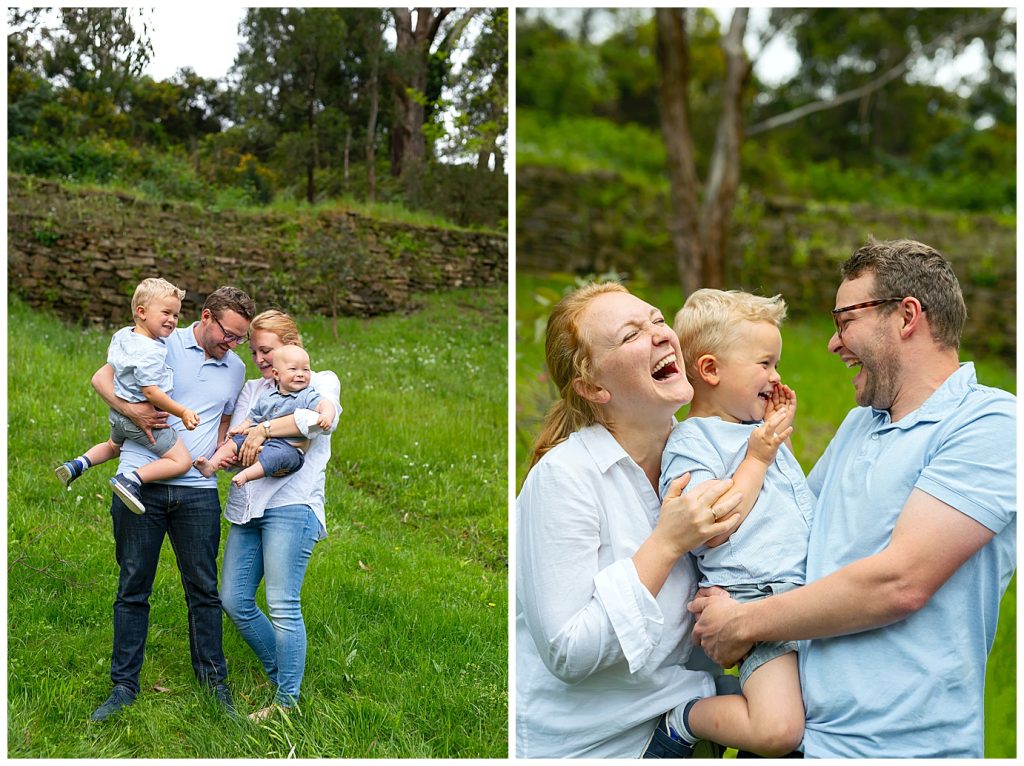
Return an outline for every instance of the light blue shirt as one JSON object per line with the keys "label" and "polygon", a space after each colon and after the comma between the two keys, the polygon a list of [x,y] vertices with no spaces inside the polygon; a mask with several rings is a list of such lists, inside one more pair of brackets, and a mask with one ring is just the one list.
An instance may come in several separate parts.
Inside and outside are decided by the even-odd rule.
{"label": "light blue shirt", "polygon": [[[196,412],[200,419],[199,425],[192,431],[185,430],[179,417],[169,416],[167,423],[177,430],[194,460],[199,456],[210,457],[216,449],[218,432],[222,416],[233,413],[236,397],[244,381],[245,365],[234,352],[229,352],[221,359],[207,358],[204,350],[195,339],[194,328],[198,322],[188,327],[176,329],[166,340],[167,362],[173,371],[174,400]],[[126,439],[122,449],[118,473],[125,473],[157,459],[153,452]],[[186,474],[158,483],[216,489],[217,485],[216,477],[206,478],[193,467]]]}
{"label": "light blue shirt", "polygon": [[307,387],[297,392],[282,392],[276,386],[263,392],[249,414],[249,419],[255,424],[292,414],[298,409],[304,409],[315,410],[322,398],[311,384]]}
{"label": "light blue shirt", "polygon": [[152,339],[140,333],[134,332],[134,326],[121,328],[114,334],[108,347],[107,362],[114,369],[114,392],[120,398],[130,402],[140,402],[146,400],[141,390],[143,387],[156,386],[165,393],[171,395],[173,385],[172,372],[166,363],[167,349],[163,339]]}
{"label": "light blue shirt", "polygon": [[[754,505],[738,529],[722,544],[713,548],[702,546],[693,551],[702,574],[701,586],[717,585],[726,588],[737,585],[785,582],[799,585],[804,583],[806,552],[815,498],[810,491],[800,465],[788,447],[781,445],[775,460],[767,469],[762,488]],[[730,423],[716,417],[693,417],[676,424],[670,435],[663,454],[659,490],[662,498],[672,480],[689,471],[691,478],[684,492],[709,479],[731,478],[746,455],[749,437],[758,424]]]}
{"label": "light blue shirt", "polygon": [[888,412],[858,407],[849,414],[808,479],[818,498],[808,551],[808,583],[886,548],[897,520],[912,490],[918,488],[994,531],[995,537],[958,569],[921,610],[894,624],[852,635],[801,642],[799,660],[807,717],[803,751],[809,757],[984,757],[984,683],[987,658],[995,636],[1000,601],[1016,565],[1015,396],[977,383],[973,363],[964,364],[918,409],[893,424]]}

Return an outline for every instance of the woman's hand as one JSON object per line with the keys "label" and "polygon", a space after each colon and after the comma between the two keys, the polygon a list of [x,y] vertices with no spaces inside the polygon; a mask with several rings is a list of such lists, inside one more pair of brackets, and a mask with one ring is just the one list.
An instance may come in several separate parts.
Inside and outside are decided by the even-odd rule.
{"label": "woman's hand", "polygon": [[742,499],[741,493],[732,490],[732,479],[704,481],[685,495],[680,494],[691,478],[687,472],[672,482],[666,491],[657,525],[632,558],[640,580],[652,595],[657,597],[670,572],[680,557],[712,537],[727,536],[739,525],[740,516],[733,511]]}
{"label": "woman's hand", "polygon": [[256,460],[259,452],[267,438],[264,427],[260,426],[255,426],[248,430],[245,440],[239,449],[238,458],[243,466],[247,467],[253,464]]}
{"label": "woman's hand", "polygon": [[679,556],[694,549],[708,540],[722,535],[726,537],[739,525],[740,517],[732,512],[742,499],[741,493],[732,490],[733,483],[731,479],[720,480],[714,479],[703,482],[684,495],[681,490],[689,483],[690,474],[686,473],[672,482],[666,492],[655,533]]}

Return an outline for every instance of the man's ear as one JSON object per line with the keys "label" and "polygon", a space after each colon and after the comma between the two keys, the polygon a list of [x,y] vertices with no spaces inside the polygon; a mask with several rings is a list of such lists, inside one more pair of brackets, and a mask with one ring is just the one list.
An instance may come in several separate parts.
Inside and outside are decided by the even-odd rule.
{"label": "man's ear", "polygon": [[611,397],[610,392],[599,386],[585,382],[582,378],[576,377],[572,383],[573,387],[577,394],[583,398],[595,404],[607,404]]}
{"label": "man's ear", "polygon": [[694,364],[699,377],[707,384],[711,386],[717,386],[720,382],[718,361],[714,355],[706,354],[699,357]]}
{"label": "man's ear", "polygon": [[902,313],[902,325],[900,328],[900,336],[905,339],[909,337],[922,326],[921,322],[923,318],[923,311],[919,300],[913,297],[908,297],[903,300],[899,309]]}

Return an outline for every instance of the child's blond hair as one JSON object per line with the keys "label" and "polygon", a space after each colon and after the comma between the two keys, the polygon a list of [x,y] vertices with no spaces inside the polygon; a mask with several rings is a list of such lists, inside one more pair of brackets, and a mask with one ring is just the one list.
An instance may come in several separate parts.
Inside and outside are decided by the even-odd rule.
{"label": "child's blond hair", "polygon": [[703,355],[719,355],[727,351],[737,339],[737,329],[740,321],[769,322],[779,328],[786,315],[786,305],[780,294],[768,298],[737,290],[724,291],[706,288],[693,292],[675,316],[674,329],[679,338],[685,361],[686,372],[691,381],[697,379],[696,361]]}
{"label": "child's blond hair", "polygon": [[186,291],[175,286],[163,278],[146,278],[136,288],[131,301],[132,318],[136,318],[136,311],[139,306],[147,306],[154,300],[172,295],[176,296],[181,301],[185,297]]}

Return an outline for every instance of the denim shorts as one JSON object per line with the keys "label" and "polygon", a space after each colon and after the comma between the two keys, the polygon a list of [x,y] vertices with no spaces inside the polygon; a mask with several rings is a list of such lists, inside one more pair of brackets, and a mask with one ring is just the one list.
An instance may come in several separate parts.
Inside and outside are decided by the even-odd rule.
{"label": "denim shorts", "polygon": [[[739,677],[741,687],[745,685],[748,678],[756,670],[769,661],[788,653],[797,651],[798,643],[794,641],[767,641],[756,643],[749,654],[739,665]],[[799,587],[796,583],[781,583],[773,583],[730,586],[726,588],[734,600],[738,602],[746,602],[760,600]]]}
{"label": "denim shorts", "polygon": [[172,427],[151,430],[156,441],[155,445],[151,442],[144,432],[129,419],[112,408],[109,415],[111,441],[120,446],[127,439],[136,443],[159,456],[165,455],[175,444],[178,440],[178,435]]}

